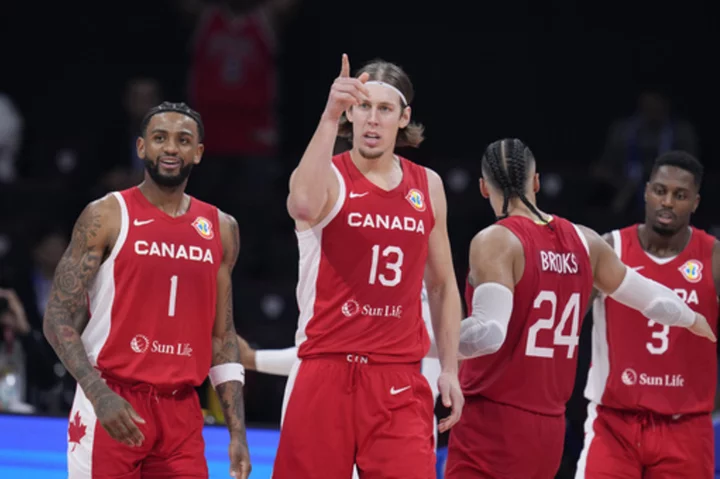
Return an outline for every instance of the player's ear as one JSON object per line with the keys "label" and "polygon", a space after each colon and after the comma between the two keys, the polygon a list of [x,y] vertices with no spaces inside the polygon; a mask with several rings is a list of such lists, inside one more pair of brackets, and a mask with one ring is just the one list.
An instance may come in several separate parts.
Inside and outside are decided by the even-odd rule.
{"label": "player's ear", "polygon": [[700,203],[700,196],[701,195],[697,194],[696,195],[693,207],[692,209],[692,213],[696,213],[695,212],[698,207]]}
{"label": "player's ear", "polygon": [[646,182],[644,190],[644,202],[647,203],[648,199],[648,194],[650,187],[650,186],[649,182]]}
{"label": "player's ear", "polygon": [[482,177],[479,180],[479,185],[481,194],[483,198],[488,199],[490,197],[490,193],[488,187],[488,186]]}
{"label": "player's ear", "polygon": [[533,191],[536,195],[539,192],[540,188],[540,186],[539,173],[535,173],[533,177]]}
{"label": "player's ear", "polygon": [[142,159],[145,158],[145,144],[143,136],[139,136],[136,141],[136,149],[138,157]]}
{"label": "player's ear", "polygon": [[399,128],[402,129],[408,126],[409,122],[410,122],[411,116],[412,111],[410,106],[406,106],[403,110],[400,119],[399,124]]}
{"label": "player's ear", "polygon": [[196,165],[200,163],[201,161],[204,150],[204,145],[203,143],[199,143],[194,157],[192,162]]}
{"label": "player's ear", "polygon": [[353,114],[353,107],[351,106],[345,111],[345,115],[348,121],[348,122],[353,123],[352,112]]}

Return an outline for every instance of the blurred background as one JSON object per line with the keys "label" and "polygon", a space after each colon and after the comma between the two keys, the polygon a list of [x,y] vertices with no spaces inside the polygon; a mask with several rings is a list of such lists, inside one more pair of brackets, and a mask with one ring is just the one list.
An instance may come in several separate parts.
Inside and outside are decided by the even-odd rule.
{"label": "blurred background", "polygon": [[[242,248],[235,278],[236,329],[256,348],[278,348],[292,345],[298,316],[294,293],[297,272],[297,248],[291,220],[285,209],[288,178],[316,127],[331,83],[339,71],[341,53],[348,53],[353,70],[376,57],[398,63],[411,75],[416,91],[412,115],[426,126],[426,140],[419,149],[398,152],[439,172],[446,182],[449,228],[458,283],[464,285],[469,239],[495,219],[477,188],[482,152],[488,143],[507,135],[520,138],[536,153],[541,179],[540,207],[603,232],[643,220],[642,189],[654,157],[670,149],[683,149],[699,157],[707,171],[695,225],[720,236],[720,171],[716,138],[720,78],[715,55],[720,33],[709,2],[658,3],[505,1],[499,2],[428,1],[342,2],[327,0],[126,0],[122,2],[23,2],[8,0],[0,8],[0,313],[4,335],[0,344],[0,400],[4,411],[63,417],[69,412],[75,385],[41,335],[41,321],[54,269],[67,243],[72,224],[86,203],[106,193],[137,184],[144,173],[134,150],[139,121],[147,109],[163,101],[184,101],[202,114],[207,132],[204,162],[192,172],[189,192],[235,216],[241,226]],[[278,428],[285,378],[248,373],[246,389],[247,421],[256,427]],[[581,447],[585,405],[582,395],[589,359],[589,316],[584,325],[575,395],[568,406],[566,461],[558,477],[570,477]],[[214,405],[204,386],[201,396],[211,413]]]}

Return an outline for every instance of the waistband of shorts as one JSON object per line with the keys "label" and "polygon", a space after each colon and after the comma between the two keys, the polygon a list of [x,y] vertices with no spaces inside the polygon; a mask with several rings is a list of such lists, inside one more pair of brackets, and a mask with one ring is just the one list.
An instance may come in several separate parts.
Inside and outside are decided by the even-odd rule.
{"label": "waistband of shorts", "polygon": [[324,361],[351,364],[356,364],[361,367],[381,368],[385,369],[417,371],[418,373],[421,369],[421,361],[409,362],[390,362],[373,359],[372,355],[368,355],[351,353],[330,353],[326,354],[320,354],[302,357],[300,361]]}
{"label": "waistband of shorts", "polygon": [[631,416],[639,418],[651,418],[655,420],[662,420],[670,422],[703,417],[711,417],[712,413],[708,412],[696,412],[673,414],[668,414],[660,413],[647,409],[625,409],[606,406],[602,404],[596,404],[597,411],[600,411],[612,413],[621,416]]}
{"label": "waistband of shorts", "polygon": [[158,396],[179,398],[187,396],[194,391],[194,387],[188,384],[180,385],[166,385],[160,386],[148,383],[140,382],[135,382],[124,379],[120,379],[105,372],[101,371],[101,377],[105,380],[107,384],[116,386],[126,390],[151,394]]}

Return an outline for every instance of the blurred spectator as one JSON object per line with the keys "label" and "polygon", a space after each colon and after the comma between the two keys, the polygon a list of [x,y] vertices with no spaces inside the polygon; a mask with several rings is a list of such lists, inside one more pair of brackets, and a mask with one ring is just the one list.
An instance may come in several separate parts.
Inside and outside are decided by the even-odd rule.
{"label": "blurred spectator", "polygon": [[100,147],[99,152],[102,157],[99,187],[103,190],[94,192],[95,197],[110,191],[121,190],[136,185],[143,179],[144,165],[142,161],[137,155],[136,141],[140,131],[141,122],[146,112],[163,101],[163,93],[159,81],[153,78],[140,76],[129,79],[124,90],[122,117],[105,133],[105,138]]}
{"label": "blurred spectator", "polygon": [[196,16],[196,25],[191,52],[191,62],[188,86],[189,104],[202,115],[206,130],[204,163],[192,185],[195,193],[211,202],[223,203],[223,198],[217,198],[217,192],[240,191],[266,189],[267,182],[280,174],[276,160],[279,133],[276,115],[277,94],[277,49],[279,33],[297,0],[223,0],[219,2],[182,1],[182,8]]}
{"label": "blurred spectator", "polygon": [[684,150],[698,157],[699,153],[698,139],[694,127],[689,121],[675,117],[672,113],[670,99],[659,90],[646,90],[639,95],[636,113],[631,116],[617,121],[610,126],[602,158],[593,168],[591,173],[596,183],[612,191],[612,211],[615,213],[642,208],[642,186],[656,157],[670,150]]}
{"label": "blurred spectator", "polygon": [[26,370],[26,359],[24,349],[19,338],[27,336],[31,331],[24,308],[15,291],[8,289],[0,289],[0,329],[2,336],[0,343],[0,411],[6,411],[18,413],[30,413],[35,410],[26,402],[26,388],[28,381]]}
{"label": "blurred spectator", "polygon": [[9,96],[0,93],[0,183],[10,183],[15,180],[17,175],[16,168],[16,163],[22,141],[23,118],[21,114],[17,109]]}
{"label": "blurred spectator", "polygon": [[62,229],[49,226],[33,238],[37,238],[31,246],[30,257],[24,260],[18,260],[21,264],[11,281],[23,305],[30,330],[22,339],[24,350],[32,360],[28,362],[27,373],[29,385],[28,392],[28,401],[39,409],[54,412],[62,411],[64,398],[62,398],[63,380],[65,373],[54,352],[44,338],[42,331],[42,320],[49,297],[55,269],[68,244],[67,236]]}

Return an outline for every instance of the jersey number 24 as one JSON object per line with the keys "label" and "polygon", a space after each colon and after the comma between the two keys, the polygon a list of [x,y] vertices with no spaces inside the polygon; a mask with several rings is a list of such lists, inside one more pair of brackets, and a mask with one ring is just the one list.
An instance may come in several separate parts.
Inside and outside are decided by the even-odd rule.
{"label": "jersey number 24", "polygon": [[[580,315],[580,293],[572,293],[562,311],[559,323],[555,324],[557,315],[558,301],[555,291],[540,291],[534,301],[533,308],[538,309],[546,303],[550,303],[551,308],[550,317],[538,319],[529,329],[526,347],[526,356],[549,358],[554,358],[555,346],[567,346],[567,359],[572,359],[579,343]],[[553,347],[537,346],[539,330],[552,330],[554,326]],[[569,320],[571,321],[570,334],[563,334]]]}

